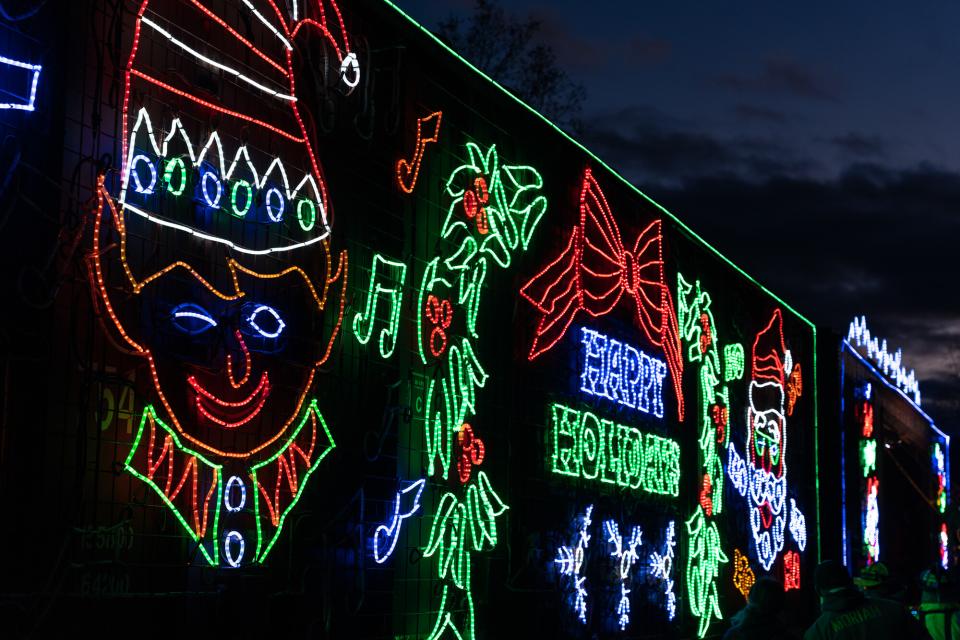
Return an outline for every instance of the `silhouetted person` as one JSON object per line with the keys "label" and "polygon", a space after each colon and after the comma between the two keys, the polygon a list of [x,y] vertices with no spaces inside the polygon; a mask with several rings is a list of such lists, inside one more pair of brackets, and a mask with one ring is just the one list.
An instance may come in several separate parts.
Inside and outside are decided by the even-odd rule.
{"label": "silhouetted person", "polygon": [[724,635],[724,640],[798,640],[798,636],[788,631],[780,615],[784,607],[785,599],[783,585],[772,577],[761,577],[756,582],[749,593],[747,605],[731,618],[732,627]]}
{"label": "silhouetted person", "polygon": [[815,574],[815,588],[821,599],[821,615],[804,636],[804,640],[929,640],[929,636],[921,625],[896,602],[883,599],[866,598],[854,584],[846,568],[838,562],[829,560],[817,566]]}
{"label": "silhouetted person", "polygon": [[921,601],[919,609],[920,620],[933,640],[960,640],[960,633],[957,627],[957,613],[960,606],[955,599],[955,591],[945,576],[938,571],[931,571],[927,570],[921,576]]}

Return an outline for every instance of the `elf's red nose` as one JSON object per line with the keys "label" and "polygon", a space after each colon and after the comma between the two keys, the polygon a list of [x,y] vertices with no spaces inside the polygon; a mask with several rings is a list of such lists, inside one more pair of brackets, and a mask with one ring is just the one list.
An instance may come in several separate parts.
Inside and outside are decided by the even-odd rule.
{"label": "elf's red nose", "polygon": [[244,360],[242,371],[243,371],[242,377],[238,380],[236,374],[236,370],[240,368],[239,365],[234,366],[233,355],[229,351],[226,357],[228,381],[234,389],[238,389],[242,386],[249,380],[251,369],[251,356],[239,330],[235,330],[234,335],[243,354]]}

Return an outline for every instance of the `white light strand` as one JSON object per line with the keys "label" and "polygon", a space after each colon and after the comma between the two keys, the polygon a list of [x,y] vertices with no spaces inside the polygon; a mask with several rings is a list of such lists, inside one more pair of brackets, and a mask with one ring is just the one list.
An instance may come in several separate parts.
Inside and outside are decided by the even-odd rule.
{"label": "white light strand", "polygon": [[279,32],[274,25],[270,22],[251,4],[250,0],[243,0],[243,2],[246,6],[257,18],[264,25],[280,40],[288,51],[292,51],[293,48],[289,41]]}
{"label": "white light strand", "polygon": [[[222,173],[221,178],[230,181],[242,159],[254,178],[254,184],[258,190],[263,189],[276,172],[276,177],[283,186],[283,193],[291,202],[299,198],[301,190],[309,190],[312,199],[320,205],[320,211],[325,227],[327,222],[326,213],[320,197],[320,192],[315,179],[310,173],[306,173],[297,186],[291,190],[290,182],[282,162],[279,158],[274,158],[263,175],[259,175],[251,159],[246,146],[239,147],[228,169],[223,173],[223,167],[227,165],[222,142],[217,131],[212,132],[198,155],[193,144],[180,119],[176,117],[170,124],[170,129],[161,144],[157,138],[149,114],[145,108],[141,108],[131,133],[127,163],[122,182],[122,188],[126,190],[129,177],[129,168],[135,154],[141,127],[146,127],[146,141],[157,156],[163,158],[167,157],[171,141],[177,136],[185,144],[191,165],[196,168],[205,162],[215,165]],[[211,161],[210,154],[214,154]]]}
{"label": "white light strand", "polygon": [[324,230],[320,235],[303,242],[257,250],[244,247],[224,238],[208,234],[184,225],[158,217],[126,202],[126,197],[138,136],[146,135],[146,141],[158,157],[163,158],[167,156],[170,143],[177,136],[184,142],[192,167],[199,167],[212,153],[220,169],[226,164],[223,146],[216,131],[211,134],[199,155],[195,155],[193,145],[179,118],[173,120],[168,134],[159,142],[153,128],[151,119],[145,108],[141,108],[131,134],[127,161],[121,184],[120,204],[124,210],[130,211],[156,224],[187,232],[199,238],[226,245],[236,251],[250,255],[265,255],[296,250],[322,241],[330,235],[325,211],[316,182],[308,172],[293,191],[280,158],[275,158],[262,176],[258,176],[245,146],[239,148],[228,170],[220,178],[224,180],[230,180],[241,159],[245,160],[258,189],[262,189],[273,175],[278,176],[289,201],[297,200],[302,189],[311,191],[319,208]]}
{"label": "white light strand", "polygon": [[[266,305],[258,305],[247,319],[250,325],[265,338],[274,339],[279,337],[286,325],[276,310]],[[265,312],[272,316],[277,325],[275,332],[270,332],[260,327],[255,318],[262,312]]]}
{"label": "white light strand", "polygon": [[266,255],[274,253],[280,253],[294,250],[314,244],[323,240],[329,236],[329,230],[325,231],[322,235],[305,242],[260,250],[253,250],[245,248],[223,238],[207,234],[179,224],[170,222],[152,215],[129,204],[124,204],[124,208],[158,225],[165,226],[189,233],[201,239],[223,244],[234,250],[250,255]]}
{"label": "white light strand", "polygon": [[[227,481],[224,493],[224,505],[228,512],[233,513],[239,512],[244,508],[246,500],[246,490],[244,481],[237,476],[231,476]],[[235,486],[240,488],[240,497],[238,505],[232,501],[232,490]]]}
{"label": "white light strand", "polygon": [[620,578],[621,596],[616,609],[617,621],[621,631],[625,630],[630,620],[630,602],[628,596],[630,592],[626,585],[629,580],[630,569],[639,559],[637,549],[642,543],[642,529],[639,525],[632,528],[629,542],[625,544],[617,523],[612,520],[608,520],[603,523],[608,536],[608,542],[614,546],[611,556],[619,559],[618,573]]}
{"label": "white light strand", "polygon": [[801,552],[804,552],[807,542],[807,534],[805,517],[799,508],[797,507],[795,499],[791,498],[790,501],[791,505],[790,520],[790,531],[792,536],[797,543]]}
{"label": "white light strand", "polygon": [[902,350],[898,348],[894,354],[888,350],[887,341],[872,336],[867,326],[865,316],[853,319],[850,325],[847,340],[866,350],[867,356],[875,362],[885,375],[889,376],[902,391],[912,397],[917,406],[921,406],[921,397],[918,381],[914,370],[907,371],[906,367],[902,364]]}
{"label": "white light strand", "polygon": [[[244,555],[245,547],[245,542],[243,537],[238,531],[232,530],[226,534],[224,541],[224,556],[229,566],[233,568],[239,567]],[[238,552],[236,556],[233,555],[233,543],[238,543]]]}
{"label": "white light strand", "polygon": [[749,476],[746,463],[736,450],[732,441],[728,443],[728,458],[727,473],[731,480],[735,489],[741,496],[745,496],[748,486],[748,478]]}
{"label": "white light strand", "polygon": [[256,81],[237,70],[200,53],[174,36],[168,31],[146,16],[142,16],[142,22],[153,28],[157,33],[167,38],[170,42],[204,63],[234,76],[238,79],[272,96],[285,101],[296,102],[296,97],[288,94],[282,93]]}
{"label": "white light strand", "polygon": [[655,551],[648,557],[652,575],[659,580],[663,586],[664,592],[666,598],[665,607],[669,621],[673,621],[676,615],[676,594],[674,589],[673,568],[675,556],[676,541],[675,530],[675,521],[670,521],[666,530],[663,555]]}
{"label": "white light strand", "polygon": [[592,523],[591,517],[593,509],[593,504],[586,508],[579,531],[577,545],[572,549],[568,546],[558,547],[558,557],[553,561],[559,564],[561,575],[573,577],[576,594],[573,608],[582,624],[586,624],[587,599],[588,595],[585,585],[586,577],[581,575],[586,551],[589,546],[590,539],[589,528]]}
{"label": "white light strand", "polygon": [[[787,438],[787,427],[783,404],[783,386],[776,382],[759,382],[752,380],[748,389],[748,400],[749,404],[747,428],[756,431],[754,421],[760,418],[760,423],[777,424],[769,456],[782,456],[781,473],[779,477],[773,472],[756,466],[752,460],[747,467],[749,483],[748,488],[753,504],[750,514],[751,527],[758,558],[765,571],[770,570],[778,555],[783,550],[787,516],[784,507],[786,501],[788,472],[786,460]],[[756,401],[754,392],[762,393],[771,390],[775,391],[774,406],[770,407]],[[749,454],[750,440],[749,436],[746,444]]]}

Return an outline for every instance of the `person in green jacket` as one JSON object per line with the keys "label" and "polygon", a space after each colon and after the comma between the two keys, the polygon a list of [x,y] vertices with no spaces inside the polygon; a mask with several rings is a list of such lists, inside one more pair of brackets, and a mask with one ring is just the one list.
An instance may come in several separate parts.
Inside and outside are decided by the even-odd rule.
{"label": "person in green jacket", "polygon": [[787,627],[781,615],[785,604],[785,598],[783,586],[779,581],[771,577],[763,576],[757,579],[750,591],[747,606],[731,617],[731,628],[723,635],[723,640],[796,640],[800,637]]}
{"label": "person in green jacket", "polygon": [[821,614],[804,636],[805,640],[930,640],[926,630],[898,603],[883,599],[867,598],[854,584],[847,569],[839,562],[828,560],[817,566],[814,578],[815,588],[821,600]]}
{"label": "person in green jacket", "polygon": [[956,598],[956,590],[941,570],[926,570],[921,576],[921,600],[918,612],[920,620],[933,640],[960,640],[960,635],[957,628],[957,616],[960,611],[960,605]]}

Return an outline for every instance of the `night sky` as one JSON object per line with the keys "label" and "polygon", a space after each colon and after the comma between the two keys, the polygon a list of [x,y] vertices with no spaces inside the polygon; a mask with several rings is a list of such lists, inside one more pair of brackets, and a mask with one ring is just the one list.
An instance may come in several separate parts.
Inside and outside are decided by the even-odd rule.
{"label": "night sky", "polygon": [[[540,18],[544,40],[553,46],[562,67],[587,90],[581,142],[813,321],[844,333],[853,315],[865,314],[874,333],[903,348],[905,363],[918,371],[924,408],[947,430],[960,433],[960,271],[960,144],[960,72],[960,5],[948,3],[858,2],[769,3],[753,0],[714,4],[680,0],[667,3],[565,0],[511,0],[500,4],[518,15]],[[397,0],[403,8],[431,30],[450,13],[468,16],[473,0]]]}

